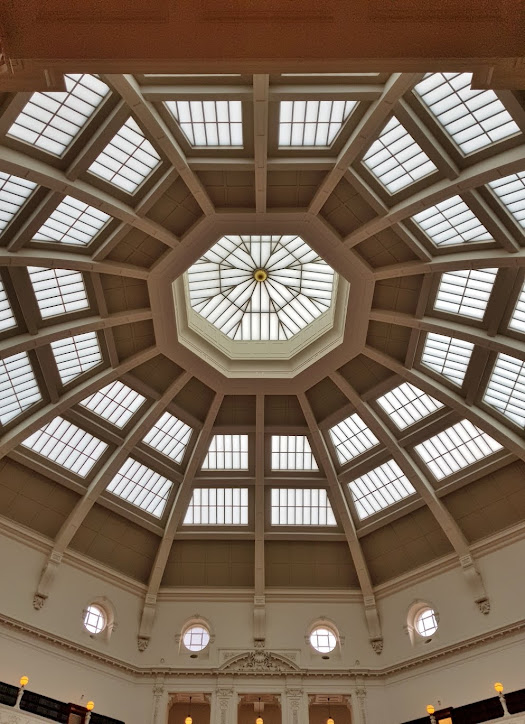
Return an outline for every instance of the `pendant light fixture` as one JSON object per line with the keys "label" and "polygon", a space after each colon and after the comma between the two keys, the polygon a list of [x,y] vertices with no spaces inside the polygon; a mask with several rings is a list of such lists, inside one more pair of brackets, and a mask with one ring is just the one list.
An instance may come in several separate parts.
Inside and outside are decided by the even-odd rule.
{"label": "pendant light fixture", "polygon": [[259,696],[259,715],[256,719],[255,724],[264,724],[263,719],[260,715],[260,702],[261,700]]}
{"label": "pendant light fixture", "polygon": [[330,698],[328,698],[328,718],[326,724],[335,724],[330,712]]}
{"label": "pendant light fixture", "polygon": [[191,704],[192,698],[190,695],[189,700],[189,711],[188,715],[185,720],[185,724],[192,724],[193,721],[191,715]]}

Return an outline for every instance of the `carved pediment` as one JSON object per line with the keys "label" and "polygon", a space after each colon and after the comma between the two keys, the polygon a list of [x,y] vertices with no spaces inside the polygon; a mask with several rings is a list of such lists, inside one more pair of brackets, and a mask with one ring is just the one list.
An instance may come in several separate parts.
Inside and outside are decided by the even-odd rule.
{"label": "carved pediment", "polygon": [[260,649],[240,653],[233,656],[224,662],[220,668],[222,671],[226,671],[244,673],[283,673],[296,672],[300,670],[295,663],[283,655]]}

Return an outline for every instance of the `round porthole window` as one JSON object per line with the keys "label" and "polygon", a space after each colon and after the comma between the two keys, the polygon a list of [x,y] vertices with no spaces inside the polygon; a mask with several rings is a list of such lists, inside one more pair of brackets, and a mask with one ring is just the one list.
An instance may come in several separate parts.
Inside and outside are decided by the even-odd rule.
{"label": "round porthole window", "polygon": [[192,625],[186,629],[183,635],[183,644],[189,651],[196,652],[201,651],[206,648],[210,640],[210,634],[207,628],[200,624],[198,625]]}
{"label": "round porthole window", "polygon": [[314,649],[320,653],[328,653],[334,650],[337,644],[337,640],[333,631],[325,627],[317,627],[310,633],[310,643]]}
{"label": "round porthole window", "polygon": [[433,635],[437,631],[438,625],[435,612],[432,608],[428,607],[421,610],[417,615],[415,619],[415,627],[420,636],[427,638]]}
{"label": "round porthole window", "polygon": [[106,613],[99,606],[92,604],[87,607],[84,616],[84,626],[90,634],[97,634],[101,632],[105,629],[107,622]]}

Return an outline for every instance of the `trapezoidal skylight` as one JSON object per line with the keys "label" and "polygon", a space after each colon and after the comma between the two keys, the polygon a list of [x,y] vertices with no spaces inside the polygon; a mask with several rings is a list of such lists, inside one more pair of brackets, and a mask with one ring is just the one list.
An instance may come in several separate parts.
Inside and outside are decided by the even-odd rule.
{"label": "trapezoidal skylight", "polygon": [[91,165],[88,170],[95,175],[120,188],[129,193],[133,193],[154,170],[161,163],[161,158],[150,142],[145,137],[134,119],[130,117]]}
{"label": "trapezoidal skylight", "polygon": [[36,267],[28,267],[28,271],[42,319],[90,308],[84,283],[83,276],[80,272],[63,269],[55,269]]}
{"label": "trapezoidal skylight", "polygon": [[248,525],[248,488],[195,488],[183,521],[183,525]]}
{"label": "trapezoidal skylight", "polygon": [[121,382],[115,381],[99,390],[95,393],[81,401],[80,404],[104,419],[122,429],[145,401],[145,397]]}
{"label": "trapezoidal skylight", "polygon": [[109,87],[93,75],[67,74],[65,80],[67,92],[37,92],[32,94],[30,99],[9,129],[8,135],[22,140],[56,156],[61,156],[81,131],[109,91]]}
{"label": "trapezoidal skylight", "polygon": [[414,222],[419,226],[436,246],[446,246],[476,242],[493,241],[493,237],[461,198],[456,195],[411,217]]}
{"label": "trapezoidal skylight", "polygon": [[19,415],[26,409],[42,399],[40,391],[27,353],[22,352],[0,360],[0,422],[3,426]]}
{"label": "trapezoidal skylight", "polygon": [[468,366],[474,345],[466,341],[432,333],[428,333],[426,339],[421,358],[421,363],[450,380],[459,387],[463,382]]}
{"label": "trapezoidal skylight", "polygon": [[107,448],[107,444],[59,416],[41,428],[22,442],[23,446],[82,477],[86,477],[90,471],[103,454]]}
{"label": "trapezoidal skylight", "polygon": [[502,446],[492,438],[474,425],[470,421],[465,419],[448,428],[420,444],[415,446],[415,450],[430,470],[436,479],[440,480],[500,450]]}
{"label": "trapezoidal skylight", "polygon": [[424,392],[412,384],[404,382],[384,395],[377,399],[377,402],[388,415],[397,427],[402,430],[418,422],[439,409],[443,407],[442,403]]}
{"label": "trapezoidal skylight", "polygon": [[12,310],[10,302],[5,290],[2,280],[0,279],[0,332],[17,326],[17,322]]}
{"label": "trapezoidal skylight", "polygon": [[471,90],[472,73],[433,73],[425,77],[413,90],[417,94],[440,125],[465,155],[469,154],[521,131],[493,90]]}
{"label": "trapezoidal skylight", "polygon": [[326,489],[273,488],[271,492],[271,525],[310,526],[335,526],[337,525]]}
{"label": "trapezoidal skylight", "polygon": [[511,356],[500,353],[497,358],[486,389],[483,401],[520,426],[525,428],[525,362]]}
{"label": "trapezoidal skylight", "polygon": [[271,439],[271,470],[310,470],[314,471],[318,470],[318,466],[314,457],[307,437],[303,435],[273,435]]}
{"label": "trapezoidal skylight", "polygon": [[84,372],[94,367],[102,362],[102,356],[96,332],[89,332],[87,333],[73,336],[53,342],[51,346],[55,359],[62,383],[65,384]]}
{"label": "trapezoidal skylight", "polygon": [[88,245],[111,218],[109,215],[70,196],[66,196],[40,228],[33,237],[34,241],[50,242],[84,246]]}
{"label": "trapezoidal skylight", "polygon": [[238,148],[243,146],[242,106],[240,101],[209,101],[166,101],[165,105],[177,122],[182,132],[192,147],[233,147]]}
{"label": "trapezoidal skylight", "polygon": [[385,188],[391,193],[395,193],[437,170],[435,165],[395,116],[386,125],[377,140],[373,143],[363,159],[363,163]]}
{"label": "trapezoidal skylight", "polygon": [[519,332],[525,333],[525,283],[521,289],[517,302],[509,322],[509,328]]}
{"label": "trapezoidal skylight", "polygon": [[353,499],[358,517],[362,520],[389,507],[395,503],[415,493],[416,491],[397,463],[392,459],[347,484]]}
{"label": "trapezoidal skylight", "polygon": [[517,174],[513,174],[489,183],[490,188],[508,210],[521,227],[525,227],[525,172],[518,172]]}
{"label": "trapezoidal skylight", "polygon": [[279,341],[289,339],[330,308],[332,300],[334,280],[334,271],[299,236],[224,236],[188,270],[187,276],[191,307],[200,315],[233,340],[242,341]]}
{"label": "trapezoidal skylight", "polygon": [[143,442],[165,455],[177,463],[181,463],[189,441],[192,432],[192,428],[177,418],[169,412],[165,412],[143,439]]}
{"label": "trapezoidal skylight", "polygon": [[330,428],[330,436],[335,449],[340,464],[343,465],[378,444],[380,442],[358,415],[354,413],[344,420]]}
{"label": "trapezoidal skylight", "polygon": [[248,436],[237,434],[220,434],[213,436],[206,456],[202,465],[202,469],[217,470],[244,470],[248,469]]}
{"label": "trapezoidal skylight", "polygon": [[169,494],[173,486],[172,482],[132,458],[128,458],[107,487],[107,491],[160,519],[165,508]]}
{"label": "trapezoidal skylight", "polygon": [[357,105],[357,101],[303,100],[295,101],[281,101],[280,106],[279,131],[279,147],[327,147],[332,144],[345,122]]}
{"label": "trapezoidal skylight", "polygon": [[0,171],[0,234],[3,232],[10,222],[16,215],[36,188],[36,184],[31,181],[12,175]]}
{"label": "trapezoidal skylight", "polygon": [[465,316],[481,320],[484,316],[497,273],[497,268],[489,268],[485,269],[476,269],[452,271],[442,274],[433,309]]}

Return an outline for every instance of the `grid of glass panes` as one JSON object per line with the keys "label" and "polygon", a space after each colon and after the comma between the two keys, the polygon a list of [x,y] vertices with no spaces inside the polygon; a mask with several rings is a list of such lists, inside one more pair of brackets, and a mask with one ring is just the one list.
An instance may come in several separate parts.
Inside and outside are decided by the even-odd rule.
{"label": "grid of glass panes", "polygon": [[413,89],[427,107],[440,125],[466,156],[467,155],[516,133],[520,130],[493,90],[471,90],[472,73],[434,73],[428,75]]}
{"label": "grid of glass panes", "polygon": [[324,627],[316,627],[310,636],[310,642],[313,648],[320,653],[329,653],[335,649],[337,642],[335,634],[330,630]]}
{"label": "grid of glass panes", "polygon": [[30,99],[9,129],[8,135],[22,140],[56,156],[61,156],[74,140],[88,121],[109,91],[109,87],[93,75],[67,74],[65,78],[66,92],[37,92],[32,94]]}
{"label": "grid of glass panes", "polygon": [[430,608],[426,608],[418,614],[415,623],[417,632],[422,636],[427,637],[432,635],[437,631],[438,625],[434,610]]}
{"label": "grid of glass panes", "polygon": [[2,233],[36,188],[36,184],[31,181],[0,171],[0,234]]}
{"label": "grid of glass panes", "polygon": [[469,421],[465,419],[421,443],[415,446],[415,450],[430,470],[436,479],[440,480],[496,452],[501,449],[501,445]]}
{"label": "grid of glass panes", "polygon": [[17,326],[17,322],[12,310],[10,302],[1,279],[0,277],[0,332]]}
{"label": "grid of glass panes", "polygon": [[99,633],[104,630],[106,623],[106,617],[102,609],[95,605],[91,605],[86,608],[84,619],[84,626],[90,633],[95,634]]}
{"label": "grid of glass panes", "polygon": [[421,358],[422,364],[447,378],[457,385],[461,386],[467,370],[474,345],[466,341],[446,336],[428,332],[425,342]]}
{"label": "grid of glass panes", "polygon": [[36,453],[82,477],[87,476],[90,471],[103,454],[107,448],[107,444],[59,416],[57,416],[49,423],[41,428],[22,442],[22,445],[30,449]]}
{"label": "grid of glass panes", "polygon": [[271,441],[271,470],[318,470],[318,466],[314,457],[307,437],[303,435],[273,435]]}
{"label": "grid of glass panes", "polygon": [[373,143],[363,159],[364,164],[377,179],[391,194],[400,190],[437,170],[436,166],[399,121],[396,117],[392,117],[383,130],[377,140]]}
{"label": "grid of glass panes", "polygon": [[64,269],[33,267],[29,266],[28,271],[42,319],[90,308],[82,273],[75,271]]}
{"label": "grid of glass panes", "polygon": [[465,203],[460,196],[456,195],[411,217],[414,222],[419,226],[436,246],[448,246],[467,243],[489,241],[493,241],[493,237]]}
{"label": "grid of glass panes", "polygon": [[519,332],[525,333],[525,283],[521,289],[517,302],[509,322],[509,328]]}
{"label": "grid of glass panes", "polygon": [[190,144],[195,147],[234,147],[238,148],[243,146],[242,106],[240,101],[209,101],[166,101],[165,105],[178,123],[182,132]]}
{"label": "grid of glass panes", "polygon": [[280,106],[279,131],[279,147],[327,147],[332,144],[348,117],[357,105],[357,101],[303,100],[281,101]]}
{"label": "grid of glass panes", "polygon": [[65,384],[84,372],[96,366],[102,362],[102,356],[96,332],[88,332],[56,341],[51,344],[52,350],[62,383]]}
{"label": "grid of glass panes", "polygon": [[399,501],[410,496],[416,492],[413,486],[395,461],[392,459],[347,484],[353,499],[358,517],[362,520],[389,507]]}
{"label": "grid of glass panes", "polygon": [[116,381],[98,390],[98,391],[81,401],[80,404],[109,422],[120,428],[124,427],[126,424],[145,401],[145,397],[121,382]]}
{"label": "grid of glass panes", "polygon": [[184,519],[184,525],[248,525],[248,488],[219,488],[195,488]]}
{"label": "grid of glass panes", "polygon": [[397,427],[402,430],[418,422],[439,409],[443,407],[442,403],[424,392],[412,384],[404,382],[384,395],[377,399],[377,402],[388,415]]}
{"label": "grid of glass panes", "polygon": [[109,215],[70,196],[66,196],[40,228],[33,237],[34,241],[50,242],[84,246],[88,245],[111,218]]}
{"label": "grid of glass panes", "polygon": [[220,434],[213,436],[206,456],[202,465],[202,469],[219,470],[244,470],[248,469],[248,436],[239,434]]}
{"label": "grid of glass panes", "polygon": [[129,193],[133,193],[154,170],[161,163],[161,158],[150,142],[145,137],[134,119],[130,117],[91,165],[88,170],[92,173]]}
{"label": "grid of glass panes", "polygon": [[497,410],[521,427],[525,427],[525,362],[509,355],[500,353],[497,358],[485,391],[484,402]]}
{"label": "grid of glass panes", "polygon": [[173,486],[172,482],[134,459],[130,457],[124,463],[107,487],[106,490],[135,506],[158,518],[162,516],[171,490]]}
{"label": "grid of glass panes", "polygon": [[483,319],[497,273],[497,268],[489,268],[485,269],[472,269],[447,272],[442,274],[434,305],[434,309],[451,313],[463,315],[476,319]]}
{"label": "grid of glass panes", "polygon": [[344,464],[365,452],[379,443],[377,438],[358,415],[354,413],[344,420],[330,428],[330,436],[336,451],[338,459],[340,464]]}
{"label": "grid of glass panes", "polygon": [[271,525],[300,526],[337,526],[336,522],[326,489],[300,488],[273,488],[271,492]]}
{"label": "grid of glass panes", "polygon": [[19,415],[26,409],[42,399],[40,391],[27,353],[22,352],[0,360],[0,423],[4,425]]}
{"label": "grid of glass panes", "polygon": [[182,460],[185,452],[192,432],[192,428],[177,418],[169,412],[165,412],[146,435],[142,441],[179,464]]}
{"label": "grid of glass panes", "polygon": [[525,172],[519,172],[491,182],[490,181],[489,186],[512,215],[521,227],[525,227]]}
{"label": "grid of glass panes", "polygon": [[210,640],[210,635],[207,629],[200,625],[193,625],[184,632],[183,639],[184,646],[191,651],[200,651],[207,647]]}

